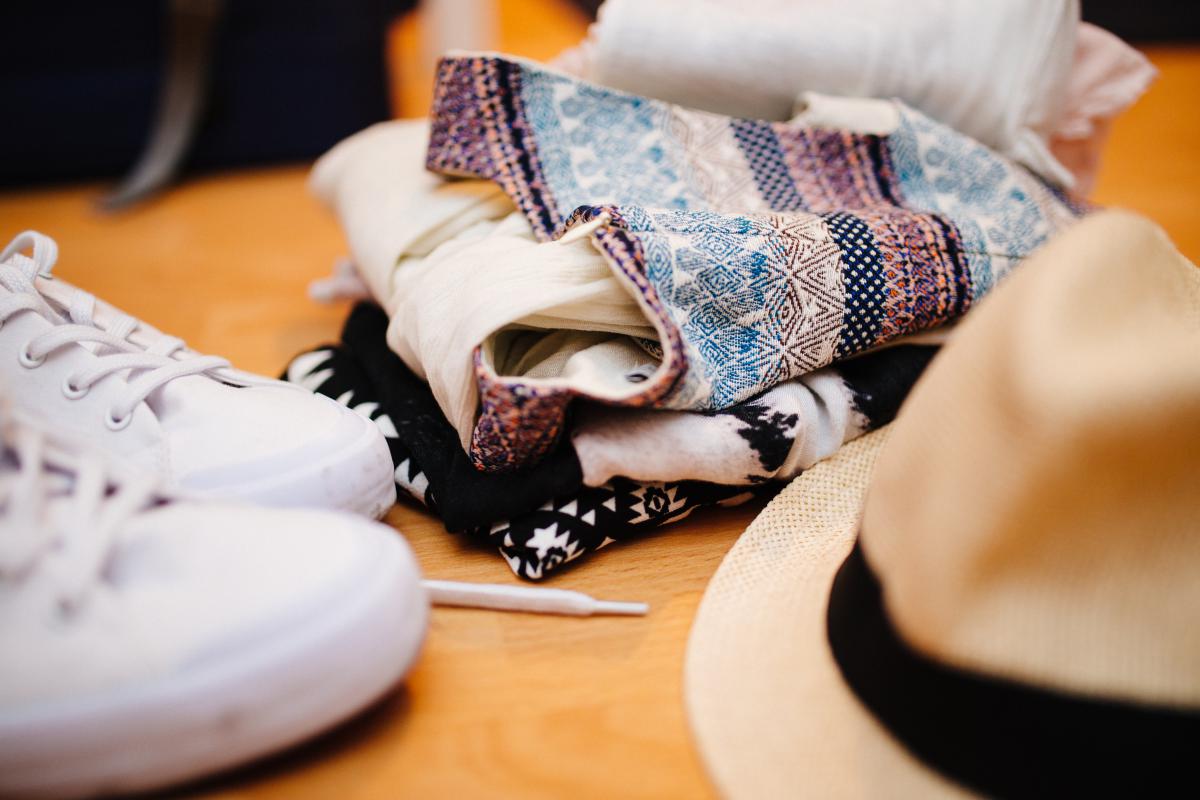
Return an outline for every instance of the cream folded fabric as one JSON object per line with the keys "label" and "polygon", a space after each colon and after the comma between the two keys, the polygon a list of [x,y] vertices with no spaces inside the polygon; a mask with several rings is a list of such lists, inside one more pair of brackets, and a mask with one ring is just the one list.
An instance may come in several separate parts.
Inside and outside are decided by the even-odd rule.
{"label": "cream folded fabric", "polygon": [[482,222],[444,243],[426,256],[403,256],[397,265],[388,306],[392,319],[388,332],[388,344],[413,370],[427,379],[439,404],[467,448],[479,408],[473,360],[474,349],[482,344],[481,354],[498,374],[560,379],[617,397],[630,391],[625,375],[640,368],[652,373],[658,361],[629,337],[657,338],[657,334],[627,290],[615,279],[608,264],[586,239],[538,244],[524,218],[515,212],[498,222]]}
{"label": "cream folded fabric", "polygon": [[659,337],[634,299],[585,235],[550,243],[537,243],[527,221],[491,181],[447,181],[424,170],[429,123],[423,120],[380,123],[344,141],[316,163],[310,187],[339,216],[360,274],[391,318],[387,343],[416,374],[428,380],[437,402],[467,448],[479,409],[473,358],[475,348],[498,374],[557,379],[615,399],[636,390],[628,375],[653,372],[659,359],[638,341],[655,341]]}
{"label": "cream folded fabric", "polygon": [[908,0],[760,0],[737,3],[713,0],[607,0],[582,49],[566,55],[559,63],[585,79],[641,95],[728,115],[774,120],[789,119],[797,96],[804,90],[853,97],[896,98],[1022,163],[1056,183],[1069,186],[1073,178],[1051,153],[1048,144],[1063,107],[1080,18],[1079,0]]}
{"label": "cream folded fabric", "polygon": [[386,306],[398,257],[402,254],[425,255],[437,244],[482,220],[495,220],[512,211],[512,204],[498,187],[487,181],[447,181],[425,170],[424,158],[429,128],[427,119],[381,122],[342,141],[317,161],[310,175],[309,189],[339,217],[358,271],[369,287],[373,296]]}

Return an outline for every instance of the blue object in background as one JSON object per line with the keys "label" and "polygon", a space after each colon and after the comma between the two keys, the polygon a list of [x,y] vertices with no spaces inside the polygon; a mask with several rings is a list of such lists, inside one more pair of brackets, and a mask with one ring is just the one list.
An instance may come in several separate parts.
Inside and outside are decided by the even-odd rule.
{"label": "blue object in background", "polygon": [[[234,0],[225,4],[215,31],[206,100],[195,138],[183,162],[188,170],[313,158],[349,134],[390,116],[384,42],[392,15],[414,4],[413,0]],[[168,2],[164,0],[125,0],[109,3],[81,0],[6,0],[0,7],[0,29],[6,32],[0,91],[9,118],[0,129],[0,185],[118,176],[130,169],[149,139],[161,91],[168,48]]]}

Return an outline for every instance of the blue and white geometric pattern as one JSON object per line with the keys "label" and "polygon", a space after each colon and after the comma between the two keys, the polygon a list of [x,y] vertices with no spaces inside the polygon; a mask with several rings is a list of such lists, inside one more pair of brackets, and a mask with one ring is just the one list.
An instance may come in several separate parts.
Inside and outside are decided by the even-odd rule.
{"label": "blue and white geometric pattern", "polygon": [[[719,117],[590,85],[527,61],[480,55],[449,57],[442,65],[427,162],[436,171],[496,179],[525,213],[539,238],[553,240],[576,211],[607,207],[612,224],[596,227],[590,235],[663,331],[664,367],[620,404],[699,409],[723,408],[812,369],[904,334],[939,325],[962,314],[1017,262],[1075,219],[1075,211],[1025,169],[895,101],[896,128],[887,133],[856,132],[851,99],[842,107],[848,121],[770,123]],[[528,377],[510,378],[480,372],[481,413],[471,451],[479,469],[513,469],[541,455],[551,439],[541,434],[565,425],[567,404],[590,393],[578,386]]]}
{"label": "blue and white geometric pattern", "polygon": [[1012,267],[1075,218],[1072,210],[1057,197],[1036,176],[979,143],[899,104],[901,126],[887,138],[901,191],[910,206],[939,212],[952,220],[961,232],[976,298],[986,293]]}
{"label": "blue and white geometric pattern", "polygon": [[684,209],[703,205],[684,180],[687,165],[678,159],[679,149],[668,141],[669,105],[576,82],[551,72],[539,71],[523,75],[522,93],[525,109],[537,132],[539,159],[548,184],[553,187],[557,204],[564,218],[580,206],[618,204],[636,197],[639,204],[655,208]]}
{"label": "blue and white geometric pattern", "polygon": [[686,387],[670,399],[670,405],[681,407],[722,408],[760,393],[764,384],[772,385],[809,372],[832,360],[842,323],[844,294],[840,251],[822,220],[814,215],[724,215],[711,212],[665,212],[626,207],[622,212],[625,221],[644,246],[646,274],[681,333],[691,363],[703,371],[689,370]]}
{"label": "blue and white geometric pattern", "polygon": [[773,127],[764,121],[734,120],[731,126],[758,184],[758,189],[769,208],[776,211],[791,211],[804,209],[804,200],[791,178],[781,145]]}

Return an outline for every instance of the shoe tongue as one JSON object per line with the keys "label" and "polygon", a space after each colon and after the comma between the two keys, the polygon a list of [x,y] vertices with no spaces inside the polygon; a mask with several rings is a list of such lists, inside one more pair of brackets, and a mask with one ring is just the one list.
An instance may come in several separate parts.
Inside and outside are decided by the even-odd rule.
{"label": "shoe tongue", "polygon": [[266,386],[249,389],[236,388],[202,376],[185,376],[172,381],[151,394],[147,401],[156,414],[170,454],[172,473],[179,486],[195,489],[207,488],[216,475],[226,484],[234,474],[248,480],[265,478],[263,463],[275,464],[271,469],[284,468],[274,460],[295,449],[297,444],[327,434],[324,424],[332,418],[322,403],[313,414],[313,397],[282,386]]}
{"label": "shoe tongue", "polygon": [[220,391],[221,385],[212,379],[202,375],[187,375],[175,379],[151,392],[145,399],[146,403],[165,427],[172,428],[181,424],[187,426],[191,417],[201,417],[206,413],[219,413],[218,409],[224,406],[227,401]]}

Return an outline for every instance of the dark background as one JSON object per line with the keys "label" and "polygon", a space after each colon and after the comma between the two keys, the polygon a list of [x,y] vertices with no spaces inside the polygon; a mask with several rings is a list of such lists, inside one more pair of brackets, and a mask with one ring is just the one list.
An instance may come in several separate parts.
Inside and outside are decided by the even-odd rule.
{"label": "dark background", "polygon": [[[385,39],[389,22],[417,0],[228,0],[216,36],[207,106],[185,166],[190,170],[313,158],[352,133],[389,116]],[[0,129],[0,186],[118,176],[130,168],[147,141],[161,82],[167,26],[165,0],[0,0],[0,29],[6,32],[5,54],[0,71],[0,95],[11,118]],[[1083,0],[1084,17],[1134,43],[1200,41],[1200,2],[1177,0]],[[600,0],[572,0],[586,13],[593,16]]]}
{"label": "dark background", "polygon": [[1083,19],[1105,28],[1132,43],[1177,41],[1182,42],[1200,40],[1200,3],[1188,0],[1083,0]]}
{"label": "dark background", "polygon": [[[1173,41],[1195,40],[1200,39],[1200,3],[1193,0],[1114,0],[1082,0],[1084,19],[1110,30],[1130,42]],[[601,0],[572,0],[577,5],[592,17],[601,4]]]}

